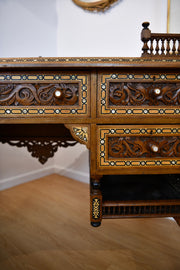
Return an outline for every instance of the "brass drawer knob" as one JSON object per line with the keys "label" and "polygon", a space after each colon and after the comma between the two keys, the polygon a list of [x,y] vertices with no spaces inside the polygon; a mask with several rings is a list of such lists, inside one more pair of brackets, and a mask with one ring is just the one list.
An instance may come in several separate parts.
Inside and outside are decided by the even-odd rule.
{"label": "brass drawer knob", "polygon": [[155,88],[154,90],[154,94],[157,96],[159,96],[161,94],[161,90],[159,88]]}
{"label": "brass drawer knob", "polygon": [[61,98],[62,94],[63,93],[59,90],[57,90],[54,92],[54,96],[58,99]]}
{"label": "brass drawer knob", "polygon": [[159,151],[159,147],[156,145],[151,145],[151,148],[152,152],[157,153]]}

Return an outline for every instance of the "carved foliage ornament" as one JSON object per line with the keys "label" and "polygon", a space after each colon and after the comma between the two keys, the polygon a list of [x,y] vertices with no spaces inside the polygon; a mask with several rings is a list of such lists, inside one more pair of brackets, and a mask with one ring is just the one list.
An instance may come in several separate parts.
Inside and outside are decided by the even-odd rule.
{"label": "carved foliage ornament", "polygon": [[166,84],[162,84],[140,83],[115,83],[111,82],[109,86],[109,97],[110,105],[118,105],[122,106],[129,105],[129,106],[133,105],[137,106],[144,105],[154,106],[161,105],[180,105],[180,84],[178,83],[170,84],[172,83]]}
{"label": "carved foliage ornament", "polygon": [[79,84],[75,83],[69,84],[70,83],[50,84],[28,83],[26,84],[0,84],[0,105],[9,106],[35,106],[39,105],[43,106],[60,105],[74,105],[78,104],[78,90]]}
{"label": "carved foliage ornament", "polygon": [[149,137],[136,137],[133,136],[129,137],[109,137],[108,141],[109,149],[109,157],[122,158],[126,158],[147,157],[180,157],[180,137],[164,136],[160,137],[158,136],[153,138]]}
{"label": "carved foliage ornament", "polygon": [[91,0],[87,1],[77,0],[72,0],[75,4],[84,9],[90,11],[104,11],[109,8],[110,8],[111,5],[118,1],[119,0],[98,0],[100,1],[94,0],[95,1]]}

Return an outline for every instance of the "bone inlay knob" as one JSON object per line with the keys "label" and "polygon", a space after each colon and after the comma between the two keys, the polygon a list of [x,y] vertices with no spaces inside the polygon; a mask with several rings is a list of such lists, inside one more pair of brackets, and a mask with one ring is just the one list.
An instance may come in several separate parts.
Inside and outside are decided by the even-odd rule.
{"label": "bone inlay knob", "polygon": [[160,89],[156,88],[155,90],[154,88],[154,92],[156,95],[160,95],[161,91]]}
{"label": "bone inlay knob", "polygon": [[158,146],[154,145],[152,145],[151,148],[153,152],[158,152],[159,149]]}
{"label": "bone inlay knob", "polygon": [[60,98],[62,93],[61,92],[60,90],[56,90],[54,94],[56,98]]}

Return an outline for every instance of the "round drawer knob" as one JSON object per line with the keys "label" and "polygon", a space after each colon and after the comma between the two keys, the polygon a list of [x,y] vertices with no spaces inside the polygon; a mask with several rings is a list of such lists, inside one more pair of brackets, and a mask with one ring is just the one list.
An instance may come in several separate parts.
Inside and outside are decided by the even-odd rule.
{"label": "round drawer knob", "polygon": [[154,94],[158,96],[159,95],[161,94],[161,90],[159,88],[155,88],[157,89],[154,89]]}
{"label": "round drawer knob", "polygon": [[62,94],[62,93],[60,90],[56,90],[54,93],[54,94],[56,98],[60,98]]}
{"label": "round drawer knob", "polygon": [[156,145],[151,145],[151,150],[155,153],[157,153],[159,151],[159,147]]}

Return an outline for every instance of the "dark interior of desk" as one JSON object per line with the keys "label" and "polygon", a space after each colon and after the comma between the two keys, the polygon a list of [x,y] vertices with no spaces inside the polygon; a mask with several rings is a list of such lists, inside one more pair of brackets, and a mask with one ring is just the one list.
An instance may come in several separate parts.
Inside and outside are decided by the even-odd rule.
{"label": "dark interior of desk", "polygon": [[103,201],[110,201],[147,200],[169,200],[180,199],[180,175],[176,174],[166,175],[104,175],[101,180],[101,189],[102,193]]}

